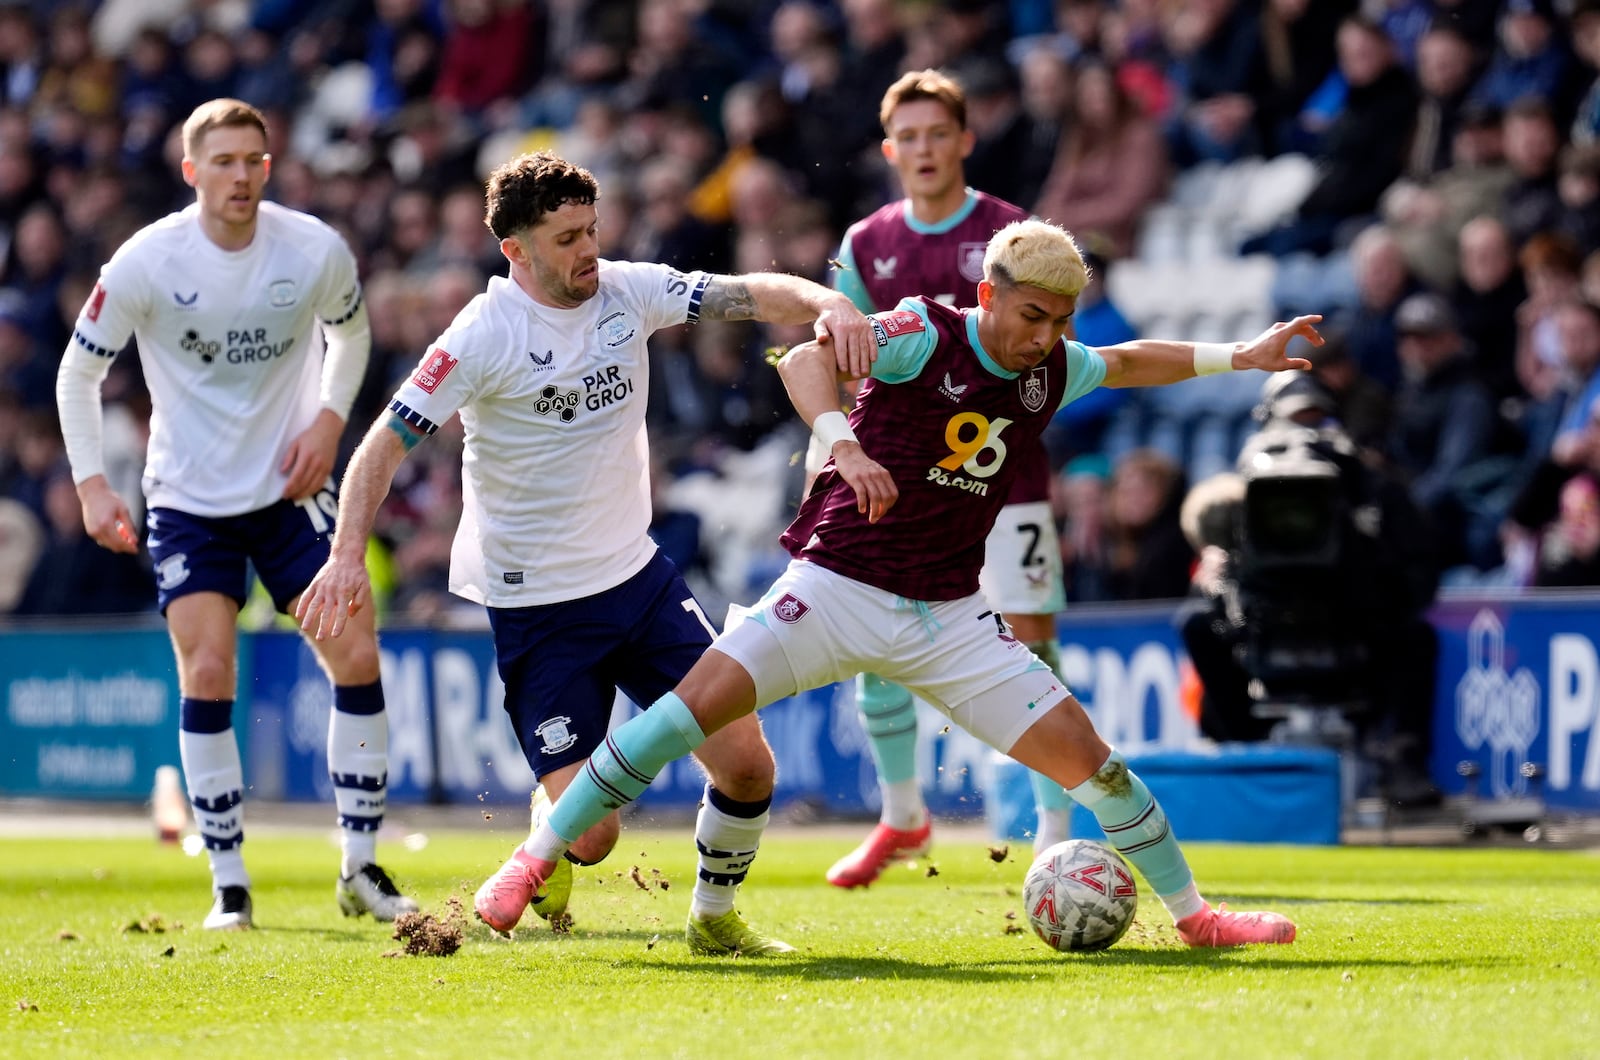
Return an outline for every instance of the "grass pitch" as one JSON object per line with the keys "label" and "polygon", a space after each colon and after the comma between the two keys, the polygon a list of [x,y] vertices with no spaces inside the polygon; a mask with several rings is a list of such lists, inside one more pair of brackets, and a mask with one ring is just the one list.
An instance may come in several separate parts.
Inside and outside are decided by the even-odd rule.
{"label": "grass pitch", "polygon": [[1600,1041],[1600,858],[1591,853],[1526,850],[1189,846],[1202,891],[1213,901],[1284,911],[1300,925],[1295,945],[1205,952],[1183,948],[1161,906],[1142,890],[1138,920],[1120,944],[1103,954],[1059,956],[1027,932],[1018,894],[1029,856],[1024,846],[997,864],[983,842],[942,841],[931,860],[896,869],[868,891],[841,892],[824,884],[821,873],[853,840],[792,830],[771,833],[740,900],[750,922],[800,947],[792,958],[721,960],[691,957],[682,939],[694,866],[689,832],[629,830],[607,863],[577,872],[572,933],[558,936],[531,915],[510,942],[470,919],[471,890],[502,861],[516,837],[436,834],[422,851],[384,841],[381,860],[428,913],[447,916],[452,896],[468,911],[464,943],[453,957],[405,956],[388,926],[340,917],[332,896],[336,855],[323,831],[252,833],[245,851],[254,876],[256,931],[218,935],[198,928],[209,904],[205,861],[145,839],[0,839],[0,1056],[390,1056],[488,1057],[1006,1057],[1065,1053],[1129,1057],[1597,1057]]}

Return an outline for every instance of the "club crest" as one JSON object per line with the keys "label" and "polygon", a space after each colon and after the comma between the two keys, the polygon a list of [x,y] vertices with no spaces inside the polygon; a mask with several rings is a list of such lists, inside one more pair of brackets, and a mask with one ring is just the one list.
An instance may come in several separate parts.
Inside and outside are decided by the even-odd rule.
{"label": "club crest", "polygon": [[984,279],[983,264],[988,244],[981,242],[964,242],[959,244],[957,265],[961,276],[971,282],[976,283]]}
{"label": "club crest", "polygon": [[1048,398],[1047,370],[1042,367],[1032,369],[1027,375],[1019,378],[1020,396],[1024,407],[1030,412],[1039,412],[1044,406]]}
{"label": "club crest", "polygon": [[798,621],[808,613],[810,607],[791,593],[785,593],[772,607],[772,614],[781,621],[792,624]]}

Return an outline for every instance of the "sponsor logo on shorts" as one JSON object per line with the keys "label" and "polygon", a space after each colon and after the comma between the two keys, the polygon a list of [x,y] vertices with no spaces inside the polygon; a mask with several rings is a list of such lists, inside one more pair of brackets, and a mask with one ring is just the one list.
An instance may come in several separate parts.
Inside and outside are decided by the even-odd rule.
{"label": "sponsor logo on shorts", "polygon": [[169,591],[183,584],[190,576],[192,572],[187,566],[187,557],[185,553],[176,553],[163,559],[156,567],[156,574],[159,588],[164,591]]}
{"label": "sponsor logo on shorts", "polygon": [[572,723],[572,718],[564,716],[559,716],[548,719],[540,724],[533,732],[544,742],[540,753],[551,755],[560,753],[572,747],[578,740],[569,727]]}
{"label": "sponsor logo on shorts", "polygon": [[1019,379],[1020,394],[1022,403],[1029,412],[1038,412],[1044,407],[1048,395],[1047,370],[1038,366]]}
{"label": "sponsor logo on shorts", "polygon": [[413,381],[422,389],[428,393],[433,394],[439,385],[459,361],[442,348],[434,347],[413,377]]}
{"label": "sponsor logo on shorts", "polygon": [[791,593],[785,593],[771,608],[772,614],[781,621],[791,624],[797,622],[809,612],[809,606]]}
{"label": "sponsor logo on shorts", "polygon": [[503,579],[505,584],[512,585],[520,585],[524,583],[524,571],[509,571],[503,573]]}

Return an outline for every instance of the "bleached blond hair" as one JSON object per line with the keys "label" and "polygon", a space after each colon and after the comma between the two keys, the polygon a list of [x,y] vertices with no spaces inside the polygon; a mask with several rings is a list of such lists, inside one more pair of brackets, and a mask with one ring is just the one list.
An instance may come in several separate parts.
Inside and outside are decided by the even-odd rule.
{"label": "bleached blond hair", "polygon": [[988,243],[983,263],[985,279],[994,284],[1032,286],[1057,294],[1076,297],[1088,283],[1089,273],[1081,251],[1070,233],[1060,227],[1041,220],[1031,218],[1010,223],[998,231]]}

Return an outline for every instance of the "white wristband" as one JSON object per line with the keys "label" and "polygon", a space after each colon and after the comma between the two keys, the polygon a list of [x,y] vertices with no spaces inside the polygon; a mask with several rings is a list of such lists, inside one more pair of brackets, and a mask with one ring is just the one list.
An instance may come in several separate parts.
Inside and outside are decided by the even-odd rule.
{"label": "white wristband", "polygon": [[1234,351],[1234,343],[1195,343],[1193,355],[1194,368],[1196,376],[1204,376],[1233,370],[1232,360]]}
{"label": "white wristband", "polygon": [[834,444],[839,441],[858,441],[844,413],[839,411],[828,411],[817,416],[813,421],[812,432],[826,454],[830,454]]}

